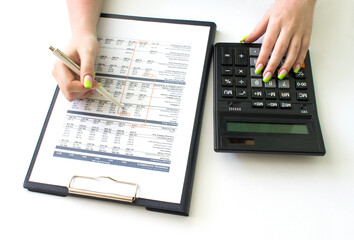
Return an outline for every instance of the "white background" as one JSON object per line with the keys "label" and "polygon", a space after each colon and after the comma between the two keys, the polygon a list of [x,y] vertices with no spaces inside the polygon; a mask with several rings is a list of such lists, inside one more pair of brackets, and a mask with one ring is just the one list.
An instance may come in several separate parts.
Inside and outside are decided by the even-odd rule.
{"label": "white background", "polygon": [[[56,84],[51,74],[54,57],[47,48],[51,45],[64,49],[71,36],[65,1],[2,1],[0,11],[0,59],[1,81],[0,104],[1,109],[0,180],[1,201],[0,208],[0,239],[117,239],[129,237],[133,239],[188,239],[210,237],[227,237],[233,239],[353,239],[354,233],[354,115],[353,98],[354,86],[352,61],[354,53],[354,2],[350,0],[335,1],[318,0],[315,11],[312,38],[310,47],[318,110],[327,151],[325,157],[215,153],[213,149],[212,90],[212,68],[210,73],[191,204],[190,217],[184,217],[147,211],[143,208],[108,202],[69,197],[61,197],[31,192],[22,187]],[[194,0],[164,1],[130,0],[130,1],[107,1],[103,11],[120,14],[180,19],[214,21],[217,25],[216,41],[237,41],[252,30],[273,1],[259,0],[240,1],[232,0]]]}

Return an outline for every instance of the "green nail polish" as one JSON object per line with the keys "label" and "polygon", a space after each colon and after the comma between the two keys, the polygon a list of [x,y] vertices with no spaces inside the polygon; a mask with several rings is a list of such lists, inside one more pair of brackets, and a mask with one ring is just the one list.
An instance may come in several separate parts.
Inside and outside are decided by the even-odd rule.
{"label": "green nail polish", "polygon": [[268,75],[270,76],[263,78],[263,81],[266,83],[271,79],[272,75]]}
{"label": "green nail polish", "polygon": [[256,74],[260,74],[263,69],[263,66],[259,66],[261,67],[258,67],[255,71]]}
{"label": "green nail polish", "polygon": [[92,88],[92,84],[91,83],[87,76],[85,76],[84,79],[84,87],[87,88]]}
{"label": "green nail polish", "polygon": [[293,70],[294,72],[295,73],[299,73],[297,72],[301,69],[299,68],[301,67],[297,68]]}
{"label": "green nail polish", "polygon": [[240,43],[244,42],[250,35],[247,35],[243,37],[240,41]]}
{"label": "green nail polish", "polygon": [[288,73],[284,73],[280,75],[278,75],[278,79],[282,80],[286,75]]}

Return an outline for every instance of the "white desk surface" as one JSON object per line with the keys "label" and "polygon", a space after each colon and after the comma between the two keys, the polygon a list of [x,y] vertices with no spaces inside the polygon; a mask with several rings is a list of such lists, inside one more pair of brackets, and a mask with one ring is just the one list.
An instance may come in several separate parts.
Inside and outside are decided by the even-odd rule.
{"label": "white desk surface", "polygon": [[[134,207],[108,202],[70,197],[66,198],[31,192],[22,187],[56,84],[51,74],[54,58],[47,48],[51,45],[64,48],[71,37],[65,1],[5,1],[1,3],[0,25],[1,29],[0,47],[1,89],[0,95],[1,117],[1,135],[0,187],[1,194],[0,215],[2,220],[0,235],[2,239],[120,239],[129,237],[133,239],[201,239],[205,237],[228,237],[232,239],[312,239],[354,239],[354,105],[353,51],[354,37],[354,0],[333,1],[329,0],[317,0],[310,49],[319,115],[327,152],[324,157],[215,153],[213,149],[212,90],[212,68],[210,73],[191,204],[190,217],[184,217],[147,211],[141,207]],[[238,1],[234,0],[199,0],[159,1],[158,0],[107,1],[103,11],[120,14],[155,17],[213,21],[217,24],[216,41],[236,41],[250,32],[273,1],[269,0]]]}

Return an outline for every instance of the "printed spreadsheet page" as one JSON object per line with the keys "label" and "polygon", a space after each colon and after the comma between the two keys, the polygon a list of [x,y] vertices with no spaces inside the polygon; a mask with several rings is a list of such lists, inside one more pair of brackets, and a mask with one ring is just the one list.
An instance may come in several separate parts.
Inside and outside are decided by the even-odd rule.
{"label": "printed spreadsheet page", "polygon": [[109,18],[101,18],[98,27],[98,39],[100,50],[95,62],[96,81],[101,83],[124,107],[124,111],[105,99],[97,92],[86,99],[69,102],[59,93],[29,180],[35,182],[68,187],[71,178],[75,175],[91,177],[107,176],[120,181],[138,183],[137,197],[147,199],[175,203],[180,203],[183,187],[200,87],[210,28],[209,26],[203,26]]}

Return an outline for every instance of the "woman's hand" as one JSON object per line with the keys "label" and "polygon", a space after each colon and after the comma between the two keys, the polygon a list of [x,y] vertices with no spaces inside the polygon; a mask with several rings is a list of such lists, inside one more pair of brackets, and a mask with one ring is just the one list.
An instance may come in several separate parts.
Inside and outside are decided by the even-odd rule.
{"label": "woman's hand", "polygon": [[98,86],[98,83],[94,81],[94,65],[95,59],[98,53],[98,45],[96,29],[102,5],[102,0],[97,0],[93,1],[89,0],[67,0],[68,9],[72,33],[72,38],[65,51],[66,55],[77,64],[80,66],[80,76],[78,76],[71,71],[66,65],[59,60],[55,62],[52,73],[56,80],[64,96],[70,101],[81,98],[85,98],[91,95]]}
{"label": "woman's hand", "polygon": [[[264,38],[258,59],[256,64],[255,73],[260,74],[264,67],[263,76],[263,81],[268,82],[271,78],[287,50],[286,58],[284,62],[277,73],[279,79],[283,79],[292,67],[295,73],[299,70],[305,58],[309,46],[312,27],[312,22],[315,0],[277,0],[267,12],[251,34],[240,41],[247,43],[254,42],[264,34]],[[269,56],[270,56],[269,62],[267,63]]]}
{"label": "woman's hand", "polygon": [[95,35],[90,33],[82,34],[76,34],[72,39],[66,49],[65,52],[70,59],[80,66],[80,76],[78,76],[69,69],[62,61],[58,60],[55,62],[52,73],[56,80],[60,89],[65,97],[70,101],[77,99],[85,98],[91,95],[95,90],[98,87],[98,83],[94,81],[94,62],[98,52],[98,44],[97,39]]}

